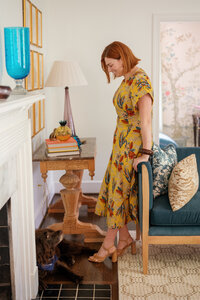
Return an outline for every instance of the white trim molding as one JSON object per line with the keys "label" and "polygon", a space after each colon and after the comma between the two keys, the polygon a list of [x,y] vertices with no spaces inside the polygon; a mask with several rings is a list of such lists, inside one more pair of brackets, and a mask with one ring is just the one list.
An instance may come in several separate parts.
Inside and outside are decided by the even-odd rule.
{"label": "white trim molding", "polygon": [[12,300],[30,300],[36,297],[38,289],[38,270],[36,262],[35,232],[34,219],[33,181],[32,159],[31,138],[31,128],[30,119],[28,119],[28,108],[35,102],[46,97],[41,93],[33,94],[31,93],[25,96],[10,96],[7,100],[0,102],[0,137],[1,141],[0,146],[0,188],[1,192],[0,203],[0,210],[10,198],[10,221],[9,225],[10,229],[10,252],[11,262]]}

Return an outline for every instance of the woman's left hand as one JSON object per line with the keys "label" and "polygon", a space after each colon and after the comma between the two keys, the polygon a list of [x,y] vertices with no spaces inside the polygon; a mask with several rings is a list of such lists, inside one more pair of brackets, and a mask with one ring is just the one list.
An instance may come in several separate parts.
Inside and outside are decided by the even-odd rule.
{"label": "woman's left hand", "polygon": [[149,159],[149,155],[142,155],[142,156],[135,158],[133,162],[133,167],[136,172],[137,172],[137,165],[141,162],[147,162]]}

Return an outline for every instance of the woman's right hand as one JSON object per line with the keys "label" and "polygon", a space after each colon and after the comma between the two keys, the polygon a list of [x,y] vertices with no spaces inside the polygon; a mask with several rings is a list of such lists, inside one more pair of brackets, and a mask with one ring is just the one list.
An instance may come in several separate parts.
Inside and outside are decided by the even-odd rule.
{"label": "woman's right hand", "polygon": [[133,167],[136,172],[137,172],[137,165],[142,162],[147,162],[149,159],[149,155],[144,154],[138,157],[133,160]]}

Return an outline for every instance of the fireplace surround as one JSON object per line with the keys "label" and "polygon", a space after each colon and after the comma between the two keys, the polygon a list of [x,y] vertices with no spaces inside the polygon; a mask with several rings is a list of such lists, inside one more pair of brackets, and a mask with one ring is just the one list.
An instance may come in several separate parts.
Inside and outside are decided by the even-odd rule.
{"label": "fireplace surround", "polygon": [[10,258],[9,245],[9,239],[10,235],[9,233],[10,229],[9,222],[10,202],[10,198],[5,205],[0,210],[0,275],[1,273],[0,280],[0,299],[8,300],[12,299],[11,275],[10,269],[11,270],[12,268],[12,259]]}
{"label": "fireplace surround", "polygon": [[30,300],[36,297],[38,289],[38,270],[36,264],[35,241],[34,211],[33,190],[32,157],[31,132],[30,120],[28,118],[28,109],[34,103],[46,97],[41,93],[31,93],[24,96],[11,96],[6,100],[0,101],[0,210],[10,198],[10,242],[11,240],[10,250],[12,261],[11,275],[12,283],[12,300]]}

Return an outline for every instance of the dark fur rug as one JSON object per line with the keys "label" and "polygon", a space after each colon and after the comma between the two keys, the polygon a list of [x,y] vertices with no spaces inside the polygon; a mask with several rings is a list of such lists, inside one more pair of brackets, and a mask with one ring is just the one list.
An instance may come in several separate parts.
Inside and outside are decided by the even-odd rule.
{"label": "dark fur rug", "polygon": [[76,243],[67,241],[63,237],[62,231],[54,231],[50,229],[37,229],[36,232],[36,248],[37,262],[39,273],[39,286],[40,290],[46,289],[47,285],[46,279],[49,274],[56,274],[61,272],[65,274],[66,279],[73,282],[78,283],[83,280],[83,275],[77,274],[72,271],[71,266],[76,262],[75,257],[84,254],[88,256],[93,255],[96,251],[96,250]]}

